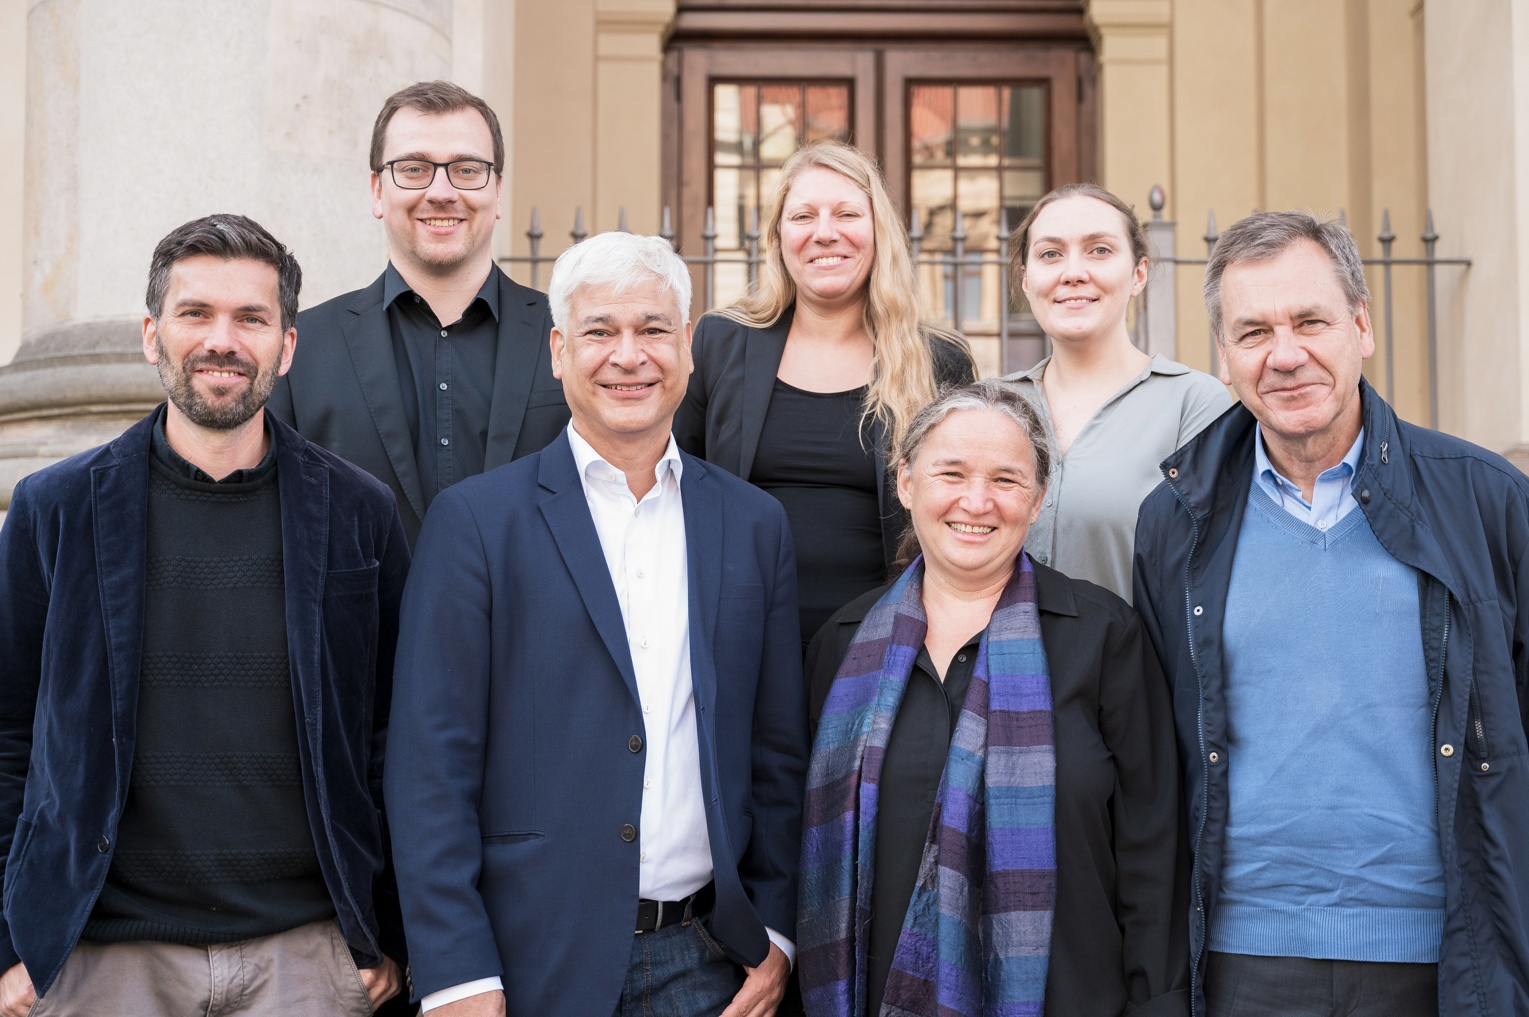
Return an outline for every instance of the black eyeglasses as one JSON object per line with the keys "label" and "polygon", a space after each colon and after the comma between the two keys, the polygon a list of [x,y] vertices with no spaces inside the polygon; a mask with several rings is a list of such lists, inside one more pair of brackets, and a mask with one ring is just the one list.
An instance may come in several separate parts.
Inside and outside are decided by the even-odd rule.
{"label": "black eyeglasses", "polygon": [[493,168],[492,163],[480,160],[466,159],[447,162],[436,162],[414,159],[401,159],[387,162],[383,164],[389,171],[396,186],[406,189],[426,189],[432,184],[438,168],[445,168],[450,184],[460,190],[476,190],[486,187],[492,176]]}

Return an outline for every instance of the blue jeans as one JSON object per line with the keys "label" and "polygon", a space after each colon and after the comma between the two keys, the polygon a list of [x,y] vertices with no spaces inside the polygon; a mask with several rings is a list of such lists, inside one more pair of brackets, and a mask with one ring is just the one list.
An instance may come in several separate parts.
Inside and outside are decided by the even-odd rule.
{"label": "blue jeans", "polygon": [[715,1017],[727,1007],[743,983],[744,973],[741,967],[726,957],[698,919],[635,935],[625,985],[614,1017]]}

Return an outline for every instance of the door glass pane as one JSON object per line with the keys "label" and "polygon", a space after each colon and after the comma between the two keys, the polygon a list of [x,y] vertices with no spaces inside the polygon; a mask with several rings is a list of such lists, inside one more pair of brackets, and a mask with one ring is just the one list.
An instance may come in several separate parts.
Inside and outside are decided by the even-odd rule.
{"label": "door glass pane", "polygon": [[1044,159],[1045,105],[1045,85],[1031,84],[1004,88],[1006,131],[1005,155],[1010,159],[1039,160]]}
{"label": "door glass pane", "polygon": [[760,109],[760,158],[765,161],[779,162],[787,158],[799,147],[800,137],[801,105],[803,101],[803,90],[796,86],[773,86],[761,88]]}
{"label": "door glass pane", "polygon": [[842,86],[808,86],[805,90],[805,136],[808,141],[828,139],[847,140],[849,132],[848,90]]}
{"label": "door glass pane", "polygon": [[999,119],[998,101],[999,89],[995,86],[969,86],[957,88],[957,136],[956,156],[958,164],[965,166],[995,166],[999,157]]}
{"label": "door glass pane", "polygon": [[953,157],[953,148],[955,89],[949,86],[920,86],[910,88],[909,113],[909,131],[911,162],[915,165],[949,164]]}

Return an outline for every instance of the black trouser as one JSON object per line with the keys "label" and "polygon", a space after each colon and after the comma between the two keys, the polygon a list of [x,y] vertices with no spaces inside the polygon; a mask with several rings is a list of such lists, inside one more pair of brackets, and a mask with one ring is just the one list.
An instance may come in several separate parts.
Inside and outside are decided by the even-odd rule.
{"label": "black trouser", "polygon": [[1209,951],[1205,986],[1209,1017],[1438,1017],[1437,964],[1386,963],[1257,956]]}

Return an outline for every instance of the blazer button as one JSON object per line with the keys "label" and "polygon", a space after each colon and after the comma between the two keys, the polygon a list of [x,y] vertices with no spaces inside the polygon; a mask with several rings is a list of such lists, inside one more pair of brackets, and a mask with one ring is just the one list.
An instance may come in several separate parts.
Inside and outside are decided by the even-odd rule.
{"label": "blazer button", "polygon": [[620,834],[622,840],[629,843],[635,841],[637,834],[636,828],[630,824],[625,824],[621,827]]}
{"label": "blazer button", "polygon": [[108,852],[110,848],[110,840],[104,835],[99,838],[97,845],[98,852],[104,854]]}
{"label": "blazer button", "polygon": [[634,735],[629,740],[628,744],[629,750],[633,753],[642,752],[644,742],[640,736]]}

